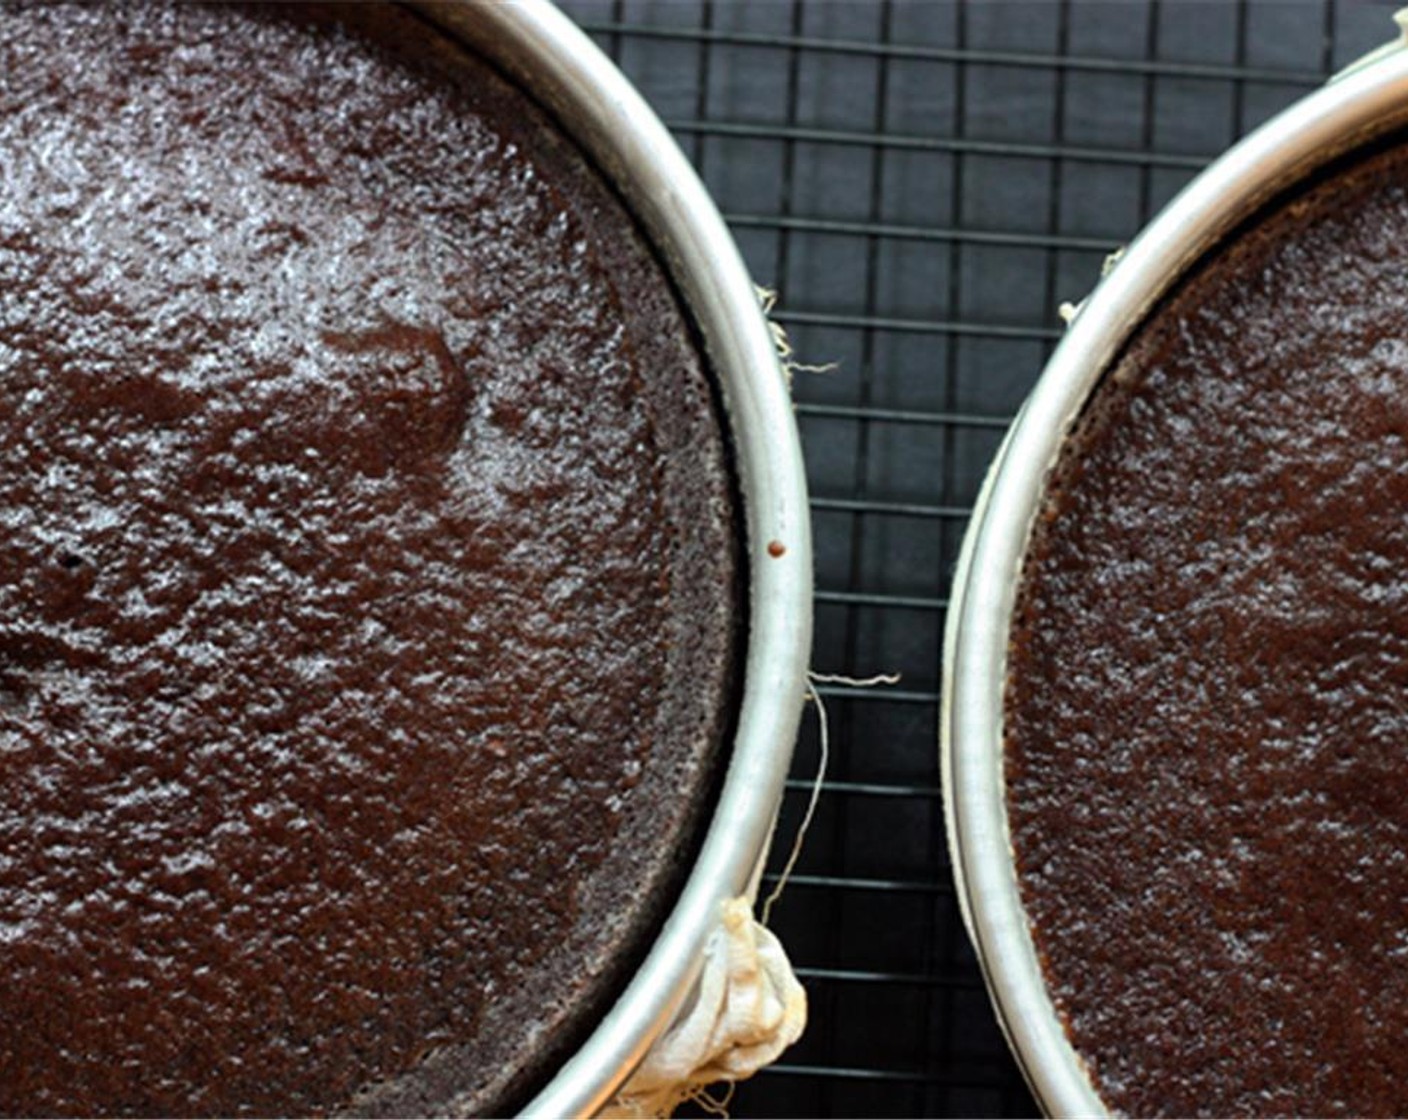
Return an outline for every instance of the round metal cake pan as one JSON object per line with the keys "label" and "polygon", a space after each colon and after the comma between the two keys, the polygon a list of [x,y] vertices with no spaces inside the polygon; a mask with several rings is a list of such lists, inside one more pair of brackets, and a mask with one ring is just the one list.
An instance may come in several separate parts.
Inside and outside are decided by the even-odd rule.
{"label": "round metal cake pan", "polygon": [[721,903],[754,890],[779,806],[800,719],[811,640],[812,557],[805,476],[792,408],[776,346],[749,273],[705,187],[666,129],[628,80],[565,15],[544,0],[428,1],[408,5],[503,70],[550,112],[612,182],[642,225],[683,298],[721,391],[746,520],[748,619],[742,694],[722,790],[691,873],[642,966],[594,1033],[528,1106],[524,1115],[547,1117],[591,1115],[610,1099],[683,1003],[699,970],[705,942],[720,920]]}
{"label": "round metal cake pan", "polygon": [[1106,1111],[1048,993],[1019,890],[1006,811],[1003,732],[1006,662],[1013,607],[1030,530],[1063,441],[1105,370],[1154,305],[1191,266],[1269,200],[1339,156],[1408,123],[1408,51],[1390,48],[1371,57],[1287,109],[1232,148],[1187,186],[1129,246],[1080,309],[1006,436],[972,514],[955,578],[945,632],[941,759],[949,847],[963,916],[981,961],[992,1001],[1014,1054],[1041,1106],[1051,1115],[1104,1115]]}

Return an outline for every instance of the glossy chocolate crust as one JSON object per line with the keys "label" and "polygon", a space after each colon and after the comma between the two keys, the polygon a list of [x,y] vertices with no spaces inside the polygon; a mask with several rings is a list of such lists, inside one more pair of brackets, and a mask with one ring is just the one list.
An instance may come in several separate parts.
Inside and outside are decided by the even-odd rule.
{"label": "glossy chocolate crust", "polygon": [[527,100],[406,12],[377,6],[283,10],[141,4],[0,7],[0,1113],[19,1114],[498,1113],[523,1097],[612,1000],[666,907],[710,794],[733,681],[737,530],[712,391],[667,283],[619,203]]}
{"label": "glossy chocolate crust", "polygon": [[1007,682],[1008,807],[1023,896],[1058,1008],[1107,1105],[1131,1115],[1401,1115],[1408,1107],[1408,565],[1408,153],[1395,146],[1338,169],[1276,207],[1194,273],[1141,329],[1099,389],[1057,464],[1031,542],[1015,615]]}

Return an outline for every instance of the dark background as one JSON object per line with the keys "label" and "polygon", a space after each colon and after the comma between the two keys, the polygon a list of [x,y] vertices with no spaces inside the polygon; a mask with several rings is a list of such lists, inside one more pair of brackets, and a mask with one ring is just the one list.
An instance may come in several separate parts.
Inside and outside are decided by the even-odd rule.
{"label": "dark background", "polygon": [[[779,293],[778,314],[803,362],[837,364],[833,372],[797,374],[794,390],[813,500],[817,576],[815,671],[860,677],[897,671],[900,685],[869,690],[825,686],[833,756],[802,862],[772,919],[811,995],[811,1024],[803,1039],[776,1067],[737,1087],[732,1116],[1029,1116],[1036,1112],[995,1023],[957,908],[946,855],[938,772],[938,687],[946,595],[969,506],[1001,435],[1060,333],[1057,304],[1084,296],[1103,261],[1220,150],[1357,56],[1393,36],[1392,4],[1297,2],[1052,2],[563,0],[563,6],[618,62],[677,135],[730,223],[756,280]],[[773,860],[774,872],[785,855],[819,763],[815,712],[808,712]]]}

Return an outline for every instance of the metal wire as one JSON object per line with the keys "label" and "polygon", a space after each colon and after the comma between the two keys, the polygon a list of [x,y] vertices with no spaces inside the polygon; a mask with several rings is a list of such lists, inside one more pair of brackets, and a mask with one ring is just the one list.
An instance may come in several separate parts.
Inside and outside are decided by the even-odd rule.
{"label": "metal wire", "polygon": [[1049,54],[955,49],[853,40],[777,35],[715,32],[705,28],[651,27],[646,24],[583,20],[582,28],[600,37],[626,34],[639,39],[681,40],[713,45],[761,47],[822,53],[864,55],[892,59],[905,59],[968,64],[1175,77],[1304,84],[1308,89],[1323,80],[1324,74],[1320,69],[1295,70],[1213,65],[1182,62],[1085,57],[1060,52]]}
{"label": "metal wire", "polygon": [[[782,1064],[739,1087],[729,1106],[732,1116],[1033,1115],[1034,1106],[995,1026],[957,908],[944,840],[936,748],[940,635],[957,547],[986,464],[1061,330],[1055,305],[1089,290],[1102,261],[1222,147],[1392,33],[1385,4],[1251,0],[1212,4],[1021,0],[998,5],[909,0],[794,0],[762,4],[733,0],[560,0],[654,101],[715,194],[759,281],[781,292],[777,316],[804,361],[841,363],[838,373],[797,375],[794,392],[811,475],[818,567],[816,668],[855,677],[898,670],[905,679],[894,687],[825,686],[833,755],[816,823],[773,920],[811,994],[812,1028]],[[814,785],[817,740],[810,728],[801,742],[780,830],[787,837]]]}

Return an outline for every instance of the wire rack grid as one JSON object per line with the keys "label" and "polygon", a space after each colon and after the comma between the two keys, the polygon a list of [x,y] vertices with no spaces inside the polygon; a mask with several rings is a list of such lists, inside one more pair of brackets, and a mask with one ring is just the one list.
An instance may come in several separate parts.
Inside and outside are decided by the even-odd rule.
{"label": "wire rack grid", "polygon": [[[852,677],[899,673],[900,684],[864,689],[831,683],[820,689],[831,727],[831,759],[803,856],[772,919],[811,995],[811,1028],[780,1064],[737,1089],[729,1108],[734,1117],[1028,1115],[1036,1112],[996,1025],[958,911],[946,854],[937,759],[940,647],[948,587],[966,519],[987,463],[1060,332],[1058,302],[1084,295],[1104,261],[1195,173],[1235,139],[1392,34],[1389,4],[1279,0],[1069,0],[953,3],[940,0],[564,0],[564,8],[609,52],[671,127],[719,203],[756,279],[780,293],[776,314],[803,360],[829,369],[796,374],[794,393],[812,493],[817,566],[815,670]],[[817,720],[812,715],[800,743],[773,862],[779,864],[819,771]]]}

